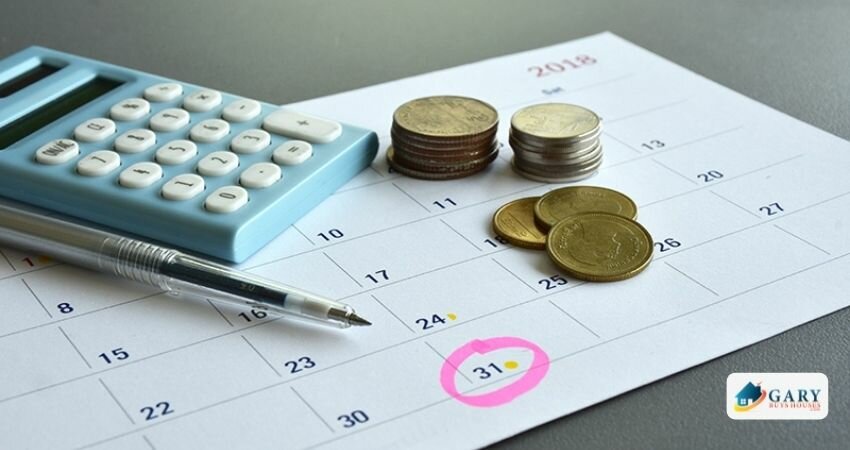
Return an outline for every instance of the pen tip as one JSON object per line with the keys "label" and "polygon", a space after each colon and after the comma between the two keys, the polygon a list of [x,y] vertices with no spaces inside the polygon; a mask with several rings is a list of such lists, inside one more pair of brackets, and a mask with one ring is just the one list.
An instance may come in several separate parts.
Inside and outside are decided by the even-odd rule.
{"label": "pen tip", "polygon": [[369,321],[361,317],[356,314],[351,314],[348,318],[349,323],[354,326],[369,326],[373,324]]}

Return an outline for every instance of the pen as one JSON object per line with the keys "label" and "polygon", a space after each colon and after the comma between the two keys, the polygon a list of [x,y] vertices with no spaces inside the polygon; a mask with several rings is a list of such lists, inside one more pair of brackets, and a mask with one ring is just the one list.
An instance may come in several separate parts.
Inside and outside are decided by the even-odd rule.
{"label": "pen", "polygon": [[172,249],[54,218],[44,216],[0,203],[0,244],[41,253],[69,263],[153,286],[176,295],[187,294],[210,298],[269,312],[299,317],[342,328],[372,325],[369,321],[357,315],[352,307],[338,302],[210,261]]}

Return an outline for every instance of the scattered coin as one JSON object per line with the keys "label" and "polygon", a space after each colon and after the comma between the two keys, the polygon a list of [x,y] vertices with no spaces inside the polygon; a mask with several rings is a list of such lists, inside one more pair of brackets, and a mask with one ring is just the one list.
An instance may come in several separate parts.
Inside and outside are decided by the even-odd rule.
{"label": "scattered coin", "polygon": [[493,228],[496,233],[510,243],[519,247],[540,250],[546,249],[546,232],[539,229],[535,223],[534,214],[534,205],[540,197],[529,197],[512,201],[499,208],[493,216]]}
{"label": "scattered coin", "polygon": [[580,106],[562,103],[545,103],[522,108],[514,114],[511,120],[509,143],[514,152],[512,164],[516,173],[533,180],[550,183],[560,183],[576,181],[589,177],[598,169],[602,162],[601,121],[595,113]]}
{"label": "scattered coin", "polygon": [[498,121],[498,112],[487,103],[471,98],[455,96],[432,96],[413,100],[402,105],[394,112],[391,132],[392,146],[387,153],[387,160],[391,167],[400,173],[417,178],[436,180],[461,178],[478,172],[486,168],[498,156],[499,146],[496,136]]}
{"label": "scattered coin", "polygon": [[561,220],[579,213],[594,212],[603,212],[622,216],[632,220],[637,218],[637,206],[629,197],[615,190],[592,186],[571,186],[553,190],[542,196],[534,206],[534,216],[541,229],[548,230]]}
{"label": "scattered coin", "polygon": [[548,254],[555,264],[567,274],[579,279],[591,281],[615,281],[631,278],[646,268],[651,259],[653,249],[651,236],[646,229],[633,220],[613,214],[592,212],[574,215],[561,220],[549,232],[546,248]]}

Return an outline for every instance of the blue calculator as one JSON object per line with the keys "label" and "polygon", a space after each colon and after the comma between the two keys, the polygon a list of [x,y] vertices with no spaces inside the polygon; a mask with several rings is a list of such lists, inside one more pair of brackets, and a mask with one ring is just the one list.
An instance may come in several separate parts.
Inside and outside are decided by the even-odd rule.
{"label": "blue calculator", "polygon": [[32,47],[0,60],[0,195],[124,231],[234,262],[245,260],[368,165],[377,153],[378,139],[374,132],[210,89],[39,47]]}

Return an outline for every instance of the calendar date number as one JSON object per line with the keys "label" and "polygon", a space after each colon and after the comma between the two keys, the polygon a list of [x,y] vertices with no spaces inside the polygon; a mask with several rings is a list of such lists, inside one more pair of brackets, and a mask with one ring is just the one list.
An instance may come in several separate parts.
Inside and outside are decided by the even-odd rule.
{"label": "calendar date number", "polygon": [[599,60],[589,55],[583,54],[557,61],[552,61],[539,65],[529,66],[526,71],[531,74],[536,78],[540,78],[552,75],[563,73],[596,64]]}

